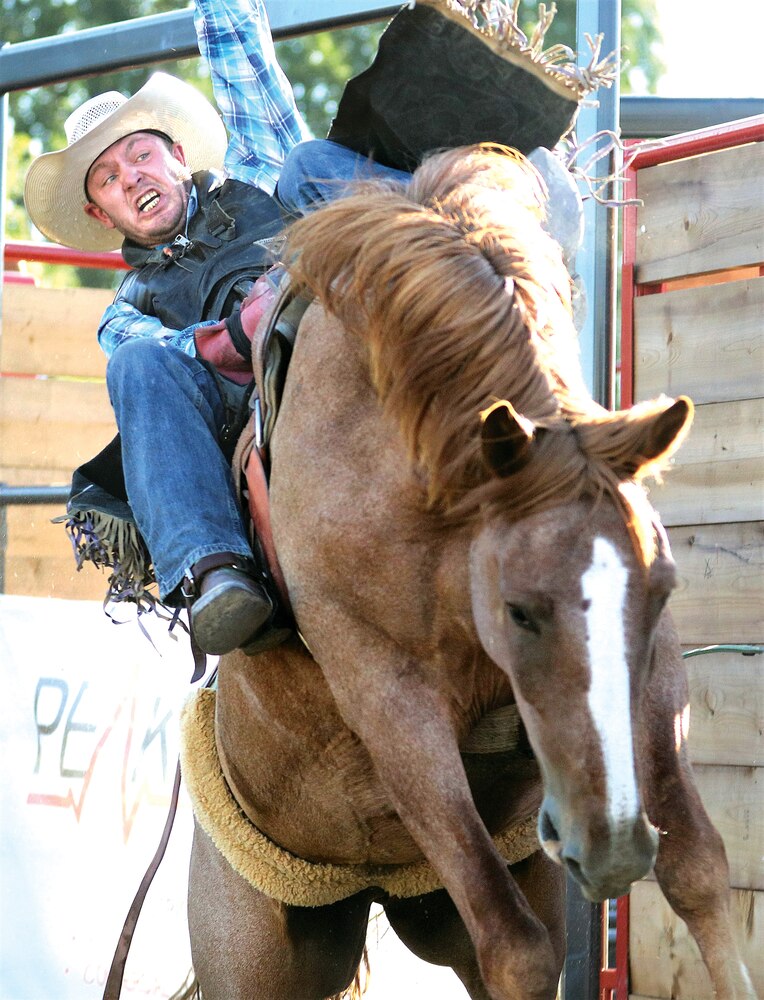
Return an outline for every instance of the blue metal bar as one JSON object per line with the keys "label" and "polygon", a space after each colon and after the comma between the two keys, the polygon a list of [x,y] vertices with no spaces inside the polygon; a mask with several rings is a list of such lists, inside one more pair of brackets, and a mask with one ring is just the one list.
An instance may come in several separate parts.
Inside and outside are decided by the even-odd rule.
{"label": "blue metal bar", "polygon": [[[585,204],[585,228],[584,245],[577,258],[577,269],[583,280],[587,295],[588,313],[580,338],[583,370],[594,398],[605,406],[612,406],[614,389],[616,274],[616,220],[614,212],[589,199]],[[577,47],[581,57],[588,51],[587,37],[604,36],[601,53],[620,52],[621,0],[579,0],[577,7]],[[620,87],[617,79],[610,89],[602,87],[597,91],[597,107],[581,107],[576,127],[579,144],[603,131],[619,132]],[[594,164],[593,171],[597,178],[604,179],[613,171],[612,157],[605,157]]]}
{"label": "blue metal bar", "polygon": [[764,653],[764,646],[749,644],[726,643],[724,644],[716,644],[685,651],[681,654],[683,658],[695,657],[696,656],[721,652],[736,653],[746,656],[758,655]]}
{"label": "blue metal bar", "polygon": [[[583,369],[594,398],[607,407],[612,405],[614,389],[616,290],[616,228],[615,211],[606,209],[591,199],[585,202],[585,229],[584,244],[577,257],[576,266],[586,288],[588,313],[580,338]],[[600,972],[602,965],[602,906],[585,900],[576,882],[567,876],[566,924],[567,951],[563,974],[563,1000],[598,1000]],[[587,35],[593,38],[603,35],[602,53],[619,52],[621,47],[621,0],[577,0],[577,49],[582,59],[588,50]],[[604,130],[618,133],[619,127],[620,95],[617,78],[611,89],[600,88],[596,95],[599,106],[581,108],[576,125],[577,138],[580,143]],[[613,165],[608,156],[594,165],[596,176],[603,179],[611,173]]]}
{"label": "blue metal bar", "polygon": [[66,504],[69,496],[70,486],[10,486],[0,483],[0,508],[15,505],[27,505]]}
{"label": "blue metal bar", "polygon": [[[199,55],[191,10],[183,10],[138,18],[109,25],[9,45],[0,51],[0,92],[28,89],[43,85],[161,61]],[[322,0],[312,3],[308,14],[301,0],[266,0],[273,38],[282,38],[381,19],[395,13],[401,5],[382,4],[377,0]]]}
{"label": "blue metal bar", "polygon": [[571,876],[566,876],[566,955],[562,980],[562,1000],[599,1000],[599,981],[603,955],[601,904],[592,904],[584,898],[578,885]]}
{"label": "blue metal bar", "polygon": [[645,96],[627,96],[621,98],[621,126],[623,137],[637,139],[660,138],[764,114],[764,98],[676,98]]}

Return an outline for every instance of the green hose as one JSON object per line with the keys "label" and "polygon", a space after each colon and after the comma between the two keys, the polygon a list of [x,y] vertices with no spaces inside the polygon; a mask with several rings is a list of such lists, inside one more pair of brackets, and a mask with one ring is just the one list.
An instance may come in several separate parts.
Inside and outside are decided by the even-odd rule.
{"label": "green hose", "polygon": [[756,645],[746,644],[716,644],[683,652],[682,655],[685,658],[711,653],[720,652],[734,652],[749,656],[764,653],[764,647]]}

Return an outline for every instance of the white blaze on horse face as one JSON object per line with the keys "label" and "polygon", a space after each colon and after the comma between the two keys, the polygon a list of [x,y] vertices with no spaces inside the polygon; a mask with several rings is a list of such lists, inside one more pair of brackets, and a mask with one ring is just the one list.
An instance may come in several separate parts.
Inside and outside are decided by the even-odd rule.
{"label": "white blaze on horse face", "polygon": [[598,537],[594,540],[592,561],[581,580],[583,595],[588,602],[586,614],[587,643],[591,676],[588,701],[593,720],[601,741],[605,770],[608,815],[613,826],[635,818],[639,809],[631,730],[629,671],[625,651],[625,630],[624,611],[628,571],[615,548],[608,540]]}

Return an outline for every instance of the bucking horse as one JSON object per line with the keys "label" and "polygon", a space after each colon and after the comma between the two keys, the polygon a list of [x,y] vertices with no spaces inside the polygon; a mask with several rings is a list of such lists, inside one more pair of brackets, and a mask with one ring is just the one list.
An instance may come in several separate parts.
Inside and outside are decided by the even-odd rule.
{"label": "bucking horse", "polygon": [[[640,480],[660,473],[692,421],[690,400],[663,398],[611,413],[594,403],[582,379],[570,304],[571,284],[557,244],[543,230],[543,195],[536,175],[522,157],[504,148],[469,147],[430,156],[407,184],[370,183],[293,225],[286,254],[294,282],[315,298],[302,320],[271,445],[271,513],[276,550],[300,633],[291,641],[254,657],[238,651],[221,659],[217,691],[193,699],[186,710],[185,760],[197,817],[190,873],[189,912],[193,959],[204,1000],[323,1000],[352,988],[362,957],[370,905],[380,903],[396,933],[418,957],[454,969],[472,1000],[554,1000],[563,961],[565,872],[591,901],[617,897],[654,868],[660,888],[695,937],[720,1000],[750,1000],[755,994],[732,933],[726,853],[695,788],[681,722],[689,691],[668,602],[677,577],[666,534]],[[195,776],[205,743],[215,762]]]}

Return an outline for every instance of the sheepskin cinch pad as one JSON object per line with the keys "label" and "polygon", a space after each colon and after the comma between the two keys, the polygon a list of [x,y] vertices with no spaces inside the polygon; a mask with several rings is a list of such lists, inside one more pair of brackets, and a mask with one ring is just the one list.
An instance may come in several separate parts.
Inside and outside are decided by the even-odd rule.
{"label": "sheepskin cinch pad", "polygon": [[[188,699],[181,715],[181,767],[197,821],[235,871],[262,893],[292,906],[309,907],[329,905],[371,886],[378,886],[394,897],[407,898],[431,892],[442,887],[436,872],[427,861],[397,865],[342,865],[308,862],[289,853],[272,842],[243,814],[231,793],[220,768],[214,735],[215,691],[201,688]],[[527,858],[539,849],[535,813],[496,836],[494,841],[502,856],[511,864]]]}

